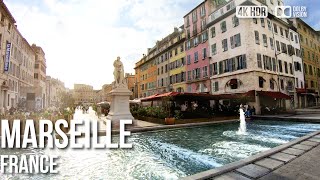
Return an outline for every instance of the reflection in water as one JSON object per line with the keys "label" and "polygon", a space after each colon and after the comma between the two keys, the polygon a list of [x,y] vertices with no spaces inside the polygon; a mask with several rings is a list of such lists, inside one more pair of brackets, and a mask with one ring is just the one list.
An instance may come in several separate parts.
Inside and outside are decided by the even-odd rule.
{"label": "reflection in water", "polygon": [[[33,155],[39,154],[56,155],[60,156],[58,163],[59,174],[43,175],[39,174],[35,175],[2,175],[0,179],[42,179],[46,178],[55,179],[95,179],[176,179],[230,163],[239,160],[302,136],[307,133],[320,129],[320,124],[306,124],[286,122],[264,121],[256,121],[251,123],[247,123],[247,135],[243,136],[237,135],[239,123],[232,123],[203,127],[170,130],[154,132],[132,134],[128,141],[133,143],[134,149],[83,149],[79,150],[71,149],[0,149],[0,154],[24,154]],[[100,136],[100,141],[105,144],[105,138]],[[114,137],[114,141],[118,143],[118,137]],[[76,114],[81,118],[82,114]]]}

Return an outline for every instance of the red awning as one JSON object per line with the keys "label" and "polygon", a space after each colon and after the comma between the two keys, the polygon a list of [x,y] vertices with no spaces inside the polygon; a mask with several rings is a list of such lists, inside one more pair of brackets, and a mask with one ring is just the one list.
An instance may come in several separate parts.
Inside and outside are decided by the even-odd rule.
{"label": "red awning", "polygon": [[282,99],[291,99],[291,97],[285,94],[280,92],[266,91],[257,91],[259,95],[265,96],[273,98]]}
{"label": "red awning", "polygon": [[296,92],[299,93],[306,93],[307,92],[306,89],[302,88],[296,88]]}

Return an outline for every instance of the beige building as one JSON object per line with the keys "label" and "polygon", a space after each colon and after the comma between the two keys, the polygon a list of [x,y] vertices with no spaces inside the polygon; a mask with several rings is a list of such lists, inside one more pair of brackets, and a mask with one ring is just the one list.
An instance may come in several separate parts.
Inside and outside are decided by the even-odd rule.
{"label": "beige building", "polygon": [[21,34],[15,25],[16,21],[2,0],[0,3],[0,48],[1,46],[0,56],[3,57],[4,63],[0,63],[0,114],[7,110],[11,107],[26,107],[26,88],[32,87],[34,82],[33,79],[35,59],[35,53],[25,38]]}
{"label": "beige building", "polygon": [[93,86],[82,84],[74,84],[73,96],[76,105],[81,104],[85,105],[87,104],[89,105],[97,103],[102,101],[102,94],[101,90],[95,90],[94,91]]}
{"label": "beige building", "polygon": [[102,98],[102,102],[103,101],[111,102],[111,96],[108,95],[108,94],[112,89],[112,85],[110,84],[106,84],[102,86],[101,94]]}
{"label": "beige building", "polygon": [[[296,41],[297,34],[286,19],[279,19],[274,16],[270,10],[268,18],[254,19],[256,18],[237,18],[235,12],[235,7],[244,3],[253,3],[257,5],[270,5],[268,4],[262,4],[257,1],[236,0],[228,3],[221,7],[210,15],[210,19],[208,23],[209,33],[210,60],[209,73],[211,77],[211,93],[215,95],[223,94],[242,93],[246,93],[252,90],[256,92],[255,98],[249,105],[255,106],[257,114],[259,114],[261,105],[270,106],[281,106],[289,110],[303,101],[297,99],[296,88],[304,88],[304,85],[302,61],[300,57],[300,48],[299,41]],[[271,97],[276,93],[281,93],[292,96],[291,100],[276,99]],[[260,95],[259,91],[267,92]],[[281,1],[279,5],[284,5]]]}
{"label": "beige building", "polygon": [[135,75],[129,74],[131,73],[126,73],[125,76],[125,81],[127,82],[128,88],[132,93],[132,96],[131,94],[130,99],[134,99],[135,89]]}
{"label": "beige building", "polygon": [[59,104],[60,98],[60,96],[62,92],[66,92],[66,89],[64,83],[58,79],[53,78],[49,76],[46,76],[46,87],[47,103],[47,107],[60,107],[60,102]]}
{"label": "beige building", "polygon": [[[32,47],[36,54],[35,58],[34,71],[34,84],[33,91],[35,95],[35,100],[36,104],[35,105],[36,109],[43,109],[47,107],[46,87],[46,63],[45,54],[42,48],[41,47],[36,45],[37,44],[32,44],[31,48]],[[29,96],[31,94],[30,92]]]}

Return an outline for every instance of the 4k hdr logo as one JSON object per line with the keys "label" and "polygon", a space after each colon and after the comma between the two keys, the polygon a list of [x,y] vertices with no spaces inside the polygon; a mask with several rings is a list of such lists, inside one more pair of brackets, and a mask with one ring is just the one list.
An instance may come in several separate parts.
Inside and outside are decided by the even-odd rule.
{"label": "4k hdr logo", "polygon": [[[274,10],[274,16],[276,16],[278,18],[300,18],[307,17],[307,8],[304,6],[276,6]],[[266,6],[237,6],[236,9],[236,16],[239,18],[267,18],[268,14],[268,7]]]}
{"label": "4k hdr logo", "polygon": [[237,6],[236,9],[236,16],[239,18],[266,18],[268,15],[268,10],[267,6]]}

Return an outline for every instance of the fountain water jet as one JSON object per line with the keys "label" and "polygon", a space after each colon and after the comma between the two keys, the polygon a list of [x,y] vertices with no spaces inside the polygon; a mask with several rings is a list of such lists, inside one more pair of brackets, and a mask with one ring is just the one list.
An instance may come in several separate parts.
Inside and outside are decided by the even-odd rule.
{"label": "fountain water jet", "polygon": [[246,134],[246,126],[245,115],[244,110],[242,105],[241,105],[239,110],[240,112],[240,126],[238,130],[237,134],[244,135]]}

